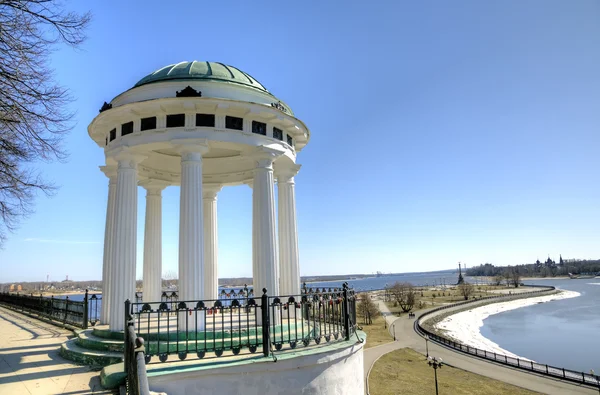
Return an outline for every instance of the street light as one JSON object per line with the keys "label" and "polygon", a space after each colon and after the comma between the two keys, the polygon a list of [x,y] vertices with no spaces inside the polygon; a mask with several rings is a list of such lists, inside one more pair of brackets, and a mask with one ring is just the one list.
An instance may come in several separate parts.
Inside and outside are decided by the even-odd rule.
{"label": "street light", "polygon": [[429,358],[428,349],[428,336],[429,335],[425,334],[426,350],[426,357]]}
{"label": "street light", "polygon": [[428,357],[428,362],[429,366],[433,367],[435,380],[436,395],[438,395],[438,391],[437,372],[437,368],[441,369],[443,364],[442,363],[442,358]]}

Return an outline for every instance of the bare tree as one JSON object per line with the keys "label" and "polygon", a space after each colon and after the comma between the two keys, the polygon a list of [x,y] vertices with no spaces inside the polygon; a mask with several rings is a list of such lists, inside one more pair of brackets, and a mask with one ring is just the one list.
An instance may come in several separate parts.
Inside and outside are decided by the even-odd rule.
{"label": "bare tree", "polygon": [[512,278],[511,272],[512,268],[508,268],[503,272],[503,276],[507,287],[510,287]]}
{"label": "bare tree", "polygon": [[372,319],[377,317],[380,313],[376,304],[372,301],[371,297],[368,293],[364,293],[366,294],[361,295],[360,299],[357,305],[357,312],[359,317],[363,317],[365,325],[369,325],[372,324]]}
{"label": "bare tree", "polygon": [[516,288],[520,285],[521,281],[521,276],[518,270],[516,268],[511,271],[511,279],[512,285]]}
{"label": "bare tree", "polygon": [[172,286],[177,285],[178,279],[177,273],[172,270],[170,270],[162,274],[162,284],[163,288],[169,288]]}
{"label": "bare tree", "polygon": [[497,274],[497,275],[493,277],[493,284],[497,286],[501,285],[504,279],[502,275],[501,274]]}
{"label": "bare tree", "polygon": [[401,283],[397,282],[391,287],[390,292],[395,301],[401,308],[405,312],[410,312],[413,308],[416,301],[416,293],[415,289],[413,285],[407,282]]}
{"label": "bare tree", "polygon": [[460,294],[464,297],[465,300],[468,300],[475,290],[475,288],[472,284],[465,282],[461,283],[463,284],[458,285],[458,289]]}
{"label": "bare tree", "polygon": [[61,145],[64,135],[71,130],[73,113],[68,112],[66,107],[72,100],[67,90],[54,81],[53,72],[49,65],[49,56],[55,46],[62,43],[77,48],[85,39],[84,31],[90,20],[89,12],[82,15],[65,11],[59,1],[43,0],[0,0],[0,245],[6,239],[6,231],[13,231],[23,217],[31,213],[36,192],[41,191],[48,195],[52,194],[56,187],[42,178],[31,165],[39,160],[48,162],[66,159],[66,153]]}

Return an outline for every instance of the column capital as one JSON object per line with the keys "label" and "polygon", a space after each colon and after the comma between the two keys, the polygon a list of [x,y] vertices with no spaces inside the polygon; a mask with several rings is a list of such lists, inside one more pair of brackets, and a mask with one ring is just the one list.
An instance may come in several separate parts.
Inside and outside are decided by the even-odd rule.
{"label": "column capital", "polygon": [[275,173],[278,183],[283,183],[292,181],[293,177],[295,177],[299,171],[302,165],[294,164],[289,165],[276,166]]}
{"label": "column capital", "polygon": [[176,139],[171,141],[173,142],[176,151],[180,153],[182,161],[199,161],[202,159],[201,156],[209,151],[210,147],[207,139]]}
{"label": "column capital", "polygon": [[118,168],[131,168],[135,169],[139,163],[143,161],[147,156],[138,153],[127,147],[119,147],[110,151],[109,156],[118,162]]}
{"label": "column capital", "polygon": [[203,184],[202,188],[203,192],[203,199],[216,199],[217,194],[221,191],[222,187],[223,186],[219,184],[208,183],[204,184]]}
{"label": "column capital", "polygon": [[109,180],[112,181],[116,180],[117,174],[117,166],[111,165],[107,165],[103,166],[99,166],[100,171],[102,171]]}
{"label": "column capital", "polygon": [[243,184],[246,185],[252,189],[253,189],[254,179],[251,179],[243,181]]}
{"label": "column capital", "polygon": [[277,149],[269,147],[264,146],[260,146],[246,152],[244,155],[254,160],[256,168],[272,168],[273,162],[279,157],[284,154],[284,151]]}
{"label": "column capital", "polygon": [[146,189],[148,195],[160,195],[162,191],[167,187],[171,185],[169,182],[163,180],[153,179],[150,178],[139,182],[138,185]]}

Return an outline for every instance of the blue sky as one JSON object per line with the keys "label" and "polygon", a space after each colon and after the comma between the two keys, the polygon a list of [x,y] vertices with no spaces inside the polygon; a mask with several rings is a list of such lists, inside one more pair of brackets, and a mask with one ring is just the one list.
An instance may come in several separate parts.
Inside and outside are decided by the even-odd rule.
{"label": "blue sky", "polygon": [[[303,275],[436,270],[453,267],[461,260],[470,266],[488,261],[500,265],[530,262],[547,257],[598,258],[600,233],[599,127],[600,123],[600,4],[596,1],[455,1],[297,2],[228,2],[226,6],[208,6],[196,1],[96,1],[67,3],[79,12],[89,7],[94,17],[82,49],[60,48],[52,57],[57,79],[76,96],[77,125],[66,141],[71,156],[66,164],[39,165],[48,178],[63,186],[54,198],[38,197],[35,214],[26,220],[0,251],[0,282],[54,279],[100,279],[108,179],[97,168],[105,162],[103,152],[89,139],[86,128],[103,104],[157,68],[184,60],[220,61],[249,72],[277,96],[286,101],[311,130],[311,141],[297,158],[303,167],[296,180],[301,270]],[[220,277],[251,276],[251,189],[231,186],[218,194]],[[178,220],[178,188],[170,187],[163,194],[163,272],[177,270]],[[144,192],[139,189],[138,279],[141,275],[144,207]]]}

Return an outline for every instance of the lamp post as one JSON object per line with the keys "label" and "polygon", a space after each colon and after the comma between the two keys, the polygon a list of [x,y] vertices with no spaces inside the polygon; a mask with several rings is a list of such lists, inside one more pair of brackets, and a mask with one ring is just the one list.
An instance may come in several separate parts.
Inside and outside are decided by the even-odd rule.
{"label": "lamp post", "polygon": [[438,368],[441,369],[443,364],[442,363],[442,358],[428,357],[428,364],[434,369],[435,385],[436,391],[436,395],[440,395],[438,393],[437,370]]}
{"label": "lamp post", "polygon": [[429,358],[428,349],[428,336],[429,335],[425,334],[426,350],[426,357]]}
{"label": "lamp post", "polygon": [[396,341],[395,326],[395,321],[392,325],[392,329],[394,340],[395,341]]}

